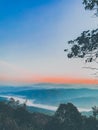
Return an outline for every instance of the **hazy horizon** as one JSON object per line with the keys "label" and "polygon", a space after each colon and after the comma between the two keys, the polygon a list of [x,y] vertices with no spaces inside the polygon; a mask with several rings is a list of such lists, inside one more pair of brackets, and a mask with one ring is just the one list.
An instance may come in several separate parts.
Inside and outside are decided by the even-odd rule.
{"label": "hazy horizon", "polygon": [[[56,110],[60,104],[64,103],[68,103],[68,102],[72,103],[77,107],[80,112],[84,112],[83,111],[87,112],[91,111],[92,106],[97,105],[98,105],[98,87],[95,85],[77,85],[79,86],[73,85],[69,85],[45,84],[35,84],[37,85],[27,86],[18,86],[20,87],[5,86],[5,89],[4,86],[0,87],[0,101],[5,100],[3,101],[10,100],[10,98],[12,98],[16,101],[19,100],[20,104],[23,104],[27,99],[27,103],[26,103],[28,107],[33,107],[37,108],[42,109],[53,111],[57,111]],[[38,111],[38,109],[35,110]]]}

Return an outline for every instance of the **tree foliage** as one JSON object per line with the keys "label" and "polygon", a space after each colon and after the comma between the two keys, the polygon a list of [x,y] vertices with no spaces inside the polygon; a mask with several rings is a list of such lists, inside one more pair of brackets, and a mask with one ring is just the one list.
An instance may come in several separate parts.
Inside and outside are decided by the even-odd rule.
{"label": "tree foliage", "polygon": [[98,6],[98,0],[83,0],[83,4],[85,5],[85,9],[87,9],[92,10]]}
{"label": "tree foliage", "polygon": [[79,37],[78,37],[74,40],[69,41],[68,44],[70,45],[70,49],[68,50],[64,50],[68,52],[67,56],[69,57],[67,58],[72,58],[72,57],[76,58],[74,57],[82,58],[86,57],[86,61],[85,59],[86,62],[90,62],[94,61],[97,62],[98,54],[98,29],[94,30],[91,31],[89,30],[87,31],[83,31]]}
{"label": "tree foliage", "polygon": [[24,108],[24,106],[20,104],[21,105],[17,104],[16,106],[15,101],[12,97],[9,102],[0,101],[0,130],[42,130],[44,126],[51,117],[50,117],[47,115],[46,115],[39,113],[32,113],[28,111],[28,110]]}
{"label": "tree foliage", "polygon": [[93,113],[93,115],[96,119],[98,115],[98,107],[94,106],[93,108],[92,106]]}
{"label": "tree foliage", "polygon": [[[0,100],[0,130],[98,130],[98,121],[96,117],[98,113],[98,108],[94,106],[93,109],[94,115],[89,117],[88,117],[81,115],[81,114],[75,106],[71,103],[64,104],[60,104],[59,108],[57,110],[54,115],[50,116],[44,114],[38,113],[30,112],[22,106],[21,105],[17,107],[16,105],[16,107],[7,103],[3,101],[1,102]],[[14,101],[13,99],[12,101]]]}
{"label": "tree foliage", "polygon": [[46,125],[45,130],[98,130],[98,121],[95,117],[91,116],[90,117],[82,116],[81,114],[75,106],[71,103],[66,103],[68,104],[61,104],[57,110],[55,114],[51,119]]}
{"label": "tree foliage", "polygon": [[[67,53],[68,58],[86,58],[85,61],[88,62],[93,62],[93,61],[97,62],[98,54],[98,29],[93,29],[95,30],[91,30],[83,31],[80,36],[79,35],[76,39],[68,41],[68,45],[70,45],[70,49],[65,49],[64,51],[68,52]],[[96,9],[98,12],[98,0],[83,0],[83,3],[85,7],[85,9],[87,9],[91,10]]]}

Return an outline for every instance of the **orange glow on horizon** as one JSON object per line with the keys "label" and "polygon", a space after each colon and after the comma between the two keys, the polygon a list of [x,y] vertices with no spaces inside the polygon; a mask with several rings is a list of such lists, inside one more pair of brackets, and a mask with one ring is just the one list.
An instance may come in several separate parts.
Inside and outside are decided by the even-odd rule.
{"label": "orange glow on horizon", "polygon": [[98,84],[98,80],[96,79],[91,79],[83,78],[79,78],[65,77],[47,77],[43,76],[45,77],[39,76],[32,76],[18,77],[10,77],[6,75],[2,75],[4,76],[0,76],[0,80],[1,82],[5,82],[8,83],[6,82],[19,83],[24,83],[28,84],[37,83],[49,83],[64,84]]}
{"label": "orange glow on horizon", "polygon": [[70,84],[68,83],[73,84],[98,84],[98,80],[97,79],[93,79],[79,78],[66,78],[68,77],[65,78],[61,77],[57,77],[51,78],[47,77],[49,78],[45,78],[44,77],[43,82],[48,83],[57,83],[62,84],[66,83]]}

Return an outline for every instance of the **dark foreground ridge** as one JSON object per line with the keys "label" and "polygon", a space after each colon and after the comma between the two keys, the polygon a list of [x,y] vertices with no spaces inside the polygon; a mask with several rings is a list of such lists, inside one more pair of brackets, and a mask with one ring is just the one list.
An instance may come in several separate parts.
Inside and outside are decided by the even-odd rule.
{"label": "dark foreground ridge", "polygon": [[14,102],[14,101],[12,98],[10,102],[3,102],[5,101],[0,102],[0,130],[98,130],[98,122],[97,117],[94,113],[95,116],[86,117],[86,116],[81,115],[81,114],[77,109],[72,103],[62,104],[60,105],[58,109],[53,116],[50,116],[43,114],[35,112],[33,113],[29,112],[26,108],[26,106],[25,104],[21,105],[19,105],[19,102]]}

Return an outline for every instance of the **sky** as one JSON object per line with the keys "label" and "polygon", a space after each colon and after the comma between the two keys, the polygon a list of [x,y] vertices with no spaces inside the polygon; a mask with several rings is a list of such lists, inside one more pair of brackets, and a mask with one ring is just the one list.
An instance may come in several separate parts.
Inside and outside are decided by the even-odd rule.
{"label": "sky", "polygon": [[87,64],[84,63],[83,59],[68,59],[64,51],[65,48],[68,47],[67,42],[68,41],[75,38],[80,35],[82,31],[95,28],[98,26],[98,18],[93,17],[93,12],[85,11],[82,4],[82,0],[13,0],[0,0],[0,84],[27,84],[43,82],[48,83],[98,83],[97,78],[93,76],[93,72],[91,70],[83,69],[84,66],[90,66],[96,67],[97,65],[95,63]]}

